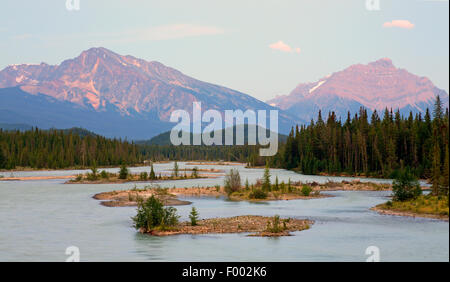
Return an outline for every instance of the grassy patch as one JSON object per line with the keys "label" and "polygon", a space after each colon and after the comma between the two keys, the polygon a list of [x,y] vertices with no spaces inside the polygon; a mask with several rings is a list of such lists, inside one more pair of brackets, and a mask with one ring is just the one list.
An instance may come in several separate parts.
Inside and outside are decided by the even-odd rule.
{"label": "grassy patch", "polygon": [[415,199],[413,199],[401,202],[402,201],[389,201],[386,203],[376,206],[376,208],[384,210],[388,210],[392,211],[413,213],[420,215],[426,215],[447,216],[448,218],[449,212],[449,197],[441,197],[429,195],[425,196],[420,196]]}

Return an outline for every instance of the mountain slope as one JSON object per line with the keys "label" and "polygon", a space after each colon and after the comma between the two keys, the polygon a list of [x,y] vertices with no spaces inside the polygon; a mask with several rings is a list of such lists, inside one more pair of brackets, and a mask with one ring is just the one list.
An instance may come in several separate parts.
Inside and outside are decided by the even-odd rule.
{"label": "mountain slope", "polygon": [[277,97],[267,102],[295,115],[305,122],[317,117],[317,112],[320,108],[325,115],[330,111],[335,111],[337,115],[345,118],[348,110],[356,114],[359,110],[362,105],[370,110],[382,111],[386,108],[400,109],[403,114],[410,111],[424,113],[427,107],[432,108],[436,95],[440,95],[448,107],[448,93],[434,86],[428,78],[416,76],[403,69],[396,68],[390,59],[384,58],[366,65],[360,64],[351,66],[342,71],[337,72],[314,83],[306,83],[298,85],[289,95]]}
{"label": "mountain slope", "polygon": [[[161,123],[168,122],[172,111],[182,109],[192,113],[192,102],[202,102],[202,110],[215,109],[220,111],[240,109],[269,110],[274,108],[248,95],[220,86],[200,81],[185,75],[174,69],[154,61],[150,62],[130,56],[122,56],[104,48],[92,48],[81,53],[78,57],[64,61],[59,65],[51,66],[44,63],[37,65],[14,65],[6,68],[0,72],[0,88],[7,88],[18,87],[24,92],[38,96],[42,95],[50,97],[56,101],[71,103],[73,108],[98,113],[106,113],[115,117],[117,113],[124,118],[144,120],[154,123]],[[280,112],[280,130],[286,133],[295,122],[290,115]],[[147,132],[147,136],[137,136],[132,132],[116,130],[115,136],[127,136],[131,138],[148,138],[162,132],[156,129]],[[19,116],[27,115],[19,108],[9,108]],[[84,124],[71,124],[63,127],[79,126],[89,129],[94,129]],[[55,122],[60,122],[52,118],[45,116],[47,112],[41,112],[43,119],[50,119]],[[67,115],[66,119],[75,120],[81,117]],[[39,126],[40,119],[36,119],[37,124],[32,124]],[[100,123],[108,122],[105,120],[96,120]],[[101,134],[110,135],[105,132],[97,131]],[[131,123],[129,127],[136,126]],[[48,110],[51,112],[51,105]]]}
{"label": "mountain slope", "polygon": [[[142,140],[136,141],[136,144],[147,145],[171,145],[170,136],[171,132],[167,131],[158,135],[154,137],[149,140]],[[237,133],[236,133],[238,129],[242,129],[243,126],[244,134],[244,144],[248,144],[249,137],[251,138],[255,138],[256,142],[259,143],[259,139],[258,134],[259,127],[256,125],[256,136],[250,136],[248,129],[248,125],[240,125],[233,127],[233,144],[236,144],[236,139]],[[283,134],[278,134],[278,143],[280,144],[286,142],[288,136]],[[225,131],[223,128],[222,130],[213,132],[216,134],[221,134],[222,138],[222,144],[225,144]],[[267,129],[266,130],[266,136],[273,136],[274,133]],[[193,133],[188,133],[191,144],[193,144]],[[203,141],[201,145],[204,145]]]}

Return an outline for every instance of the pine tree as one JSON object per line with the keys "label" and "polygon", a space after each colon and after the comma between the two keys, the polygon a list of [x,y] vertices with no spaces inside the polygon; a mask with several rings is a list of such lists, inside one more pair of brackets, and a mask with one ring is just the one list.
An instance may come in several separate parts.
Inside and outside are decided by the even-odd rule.
{"label": "pine tree", "polygon": [[153,162],[151,165],[151,170],[149,176],[149,177],[151,180],[155,180],[156,179],[155,170],[154,172]]}
{"label": "pine tree", "polygon": [[129,174],[129,171],[125,164],[121,165],[119,173],[119,179],[127,179]]}
{"label": "pine tree", "polygon": [[267,161],[264,171],[263,180],[262,189],[265,191],[269,191],[271,190],[270,171],[268,162]]}
{"label": "pine tree", "polygon": [[177,161],[174,162],[173,173],[174,177],[178,177],[179,173],[179,167]]}
{"label": "pine tree", "polygon": [[449,147],[447,143],[445,154],[445,159],[443,169],[442,177],[442,181],[441,188],[442,186],[441,194],[444,195],[449,195]]}
{"label": "pine tree", "polygon": [[198,219],[199,215],[198,212],[195,207],[192,207],[189,217],[191,222],[191,226],[196,226],[198,223]]}

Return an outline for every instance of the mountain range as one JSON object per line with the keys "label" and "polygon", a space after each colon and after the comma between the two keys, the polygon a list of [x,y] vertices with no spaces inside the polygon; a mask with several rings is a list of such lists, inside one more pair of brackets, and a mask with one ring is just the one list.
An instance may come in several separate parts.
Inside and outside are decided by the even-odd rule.
{"label": "mountain range", "polygon": [[301,83],[288,95],[282,95],[266,102],[271,105],[278,107],[297,117],[300,123],[307,123],[316,118],[320,109],[325,115],[332,111],[342,118],[346,118],[349,110],[352,115],[359,112],[360,107],[365,107],[369,112],[386,110],[386,108],[395,110],[399,109],[402,114],[417,113],[424,113],[427,108],[432,109],[437,95],[439,95],[444,103],[444,108],[449,106],[449,95],[443,90],[438,88],[427,78],[414,75],[403,69],[396,68],[389,58],[383,58],[365,65],[361,64],[353,65],[341,71],[332,74],[312,83]]}
{"label": "mountain range", "polygon": [[[127,137],[131,139],[146,139],[168,130],[175,125],[169,122],[172,111],[182,109],[192,113],[193,101],[202,102],[202,110],[214,109],[219,111],[230,110],[276,110],[272,106],[243,93],[224,87],[194,79],[174,69],[155,61],[150,62],[130,56],[122,56],[104,48],[91,48],[73,59],[65,60],[61,64],[52,66],[44,63],[37,65],[10,65],[0,72],[0,93],[2,101],[0,108],[0,123],[24,123],[46,128],[50,127],[65,128],[79,126],[109,137]],[[290,127],[295,123],[294,117],[280,111],[279,116],[279,132],[288,132]]]}
{"label": "mountain range", "polygon": [[362,105],[370,110],[382,110],[386,107],[400,110],[404,113],[408,111],[422,112],[433,104],[436,95],[440,95],[448,108],[448,93],[435,87],[429,79],[413,75],[405,70],[396,68],[390,59],[385,58],[366,65],[357,64],[312,83],[304,83],[297,86],[289,95],[279,96],[265,103],[246,94],[221,86],[197,80],[158,62],[139,59],[129,55],[123,56],[104,48],[92,48],[71,59],[66,60],[58,65],[49,65],[45,63],[34,65],[25,64],[8,66],[0,72],[0,124],[25,124],[42,128],[62,128],[81,127],[108,137],[118,137],[136,140],[148,139],[172,128],[174,124],[169,122],[172,111],[182,109],[192,113],[192,102],[202,102],[202,110],[214,109],[223,113],[226,110],[268,110],[279,109],[279,133],[287,133],[296,123],[307,123],[316,116],[319,109],[323,112],[335,111],[338,116],[347,116],[347,110],[355,114]]}

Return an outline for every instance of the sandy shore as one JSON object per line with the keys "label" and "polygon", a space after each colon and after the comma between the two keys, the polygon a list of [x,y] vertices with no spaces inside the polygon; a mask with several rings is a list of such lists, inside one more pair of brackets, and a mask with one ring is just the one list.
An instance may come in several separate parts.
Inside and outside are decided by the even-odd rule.
{"label": "sandy shore", "polygon": [[273,222],[273,217],[266,217],[260,216],[246,215],[244,216],[240,216],[225,218],[216,218],[199,220],[197,226],[191,226],[189,222],[183,222],[169,230],[152,230],[148,231],[141,229],[139,232],[156,236],[166,236],[182,234],[212,234],[235,233],[253,233],[248,236],[262,236],[267,237],[292,236],[291,232],[300,231],[309,229],[314,222],[309,220],[291,219],[280,219],[280,232],[275,233],[267,231],[267,226]]}
{"label": "sandy shore", "polygon": [[37,180],[41,180],[60,179],[70,179],[75,177],[77,176],[71,175],[69,176],[39,176],[21,177],[6,177],[0,178],[0,181],[16,181]]}

